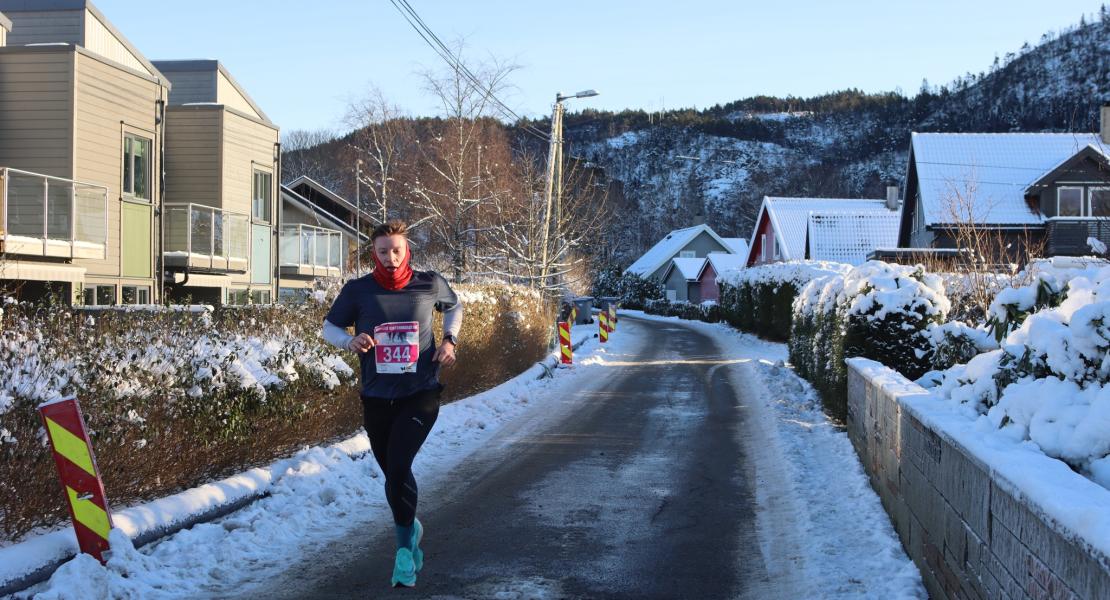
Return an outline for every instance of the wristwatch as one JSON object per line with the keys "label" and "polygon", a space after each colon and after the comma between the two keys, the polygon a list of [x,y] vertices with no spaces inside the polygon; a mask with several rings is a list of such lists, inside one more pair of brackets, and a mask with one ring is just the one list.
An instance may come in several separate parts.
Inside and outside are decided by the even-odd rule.
{"label": "wristwatch", "polygon": [[448,341],[452,343],[454,347],[458,348],[458,341],[457,337],[451,334],[447,334],[443,336],[443,341]]}

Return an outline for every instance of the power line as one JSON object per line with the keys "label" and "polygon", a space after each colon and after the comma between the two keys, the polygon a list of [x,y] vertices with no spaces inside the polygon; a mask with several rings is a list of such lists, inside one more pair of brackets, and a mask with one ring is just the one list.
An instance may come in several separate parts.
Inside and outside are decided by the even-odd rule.
{"label": "power line", "polygon": [[474,85],[486,93],[488,97],[501,112],[505,116],[515,119],[517,123],[524,123],[523,130],[527,133],[544,141],[550,141],[550,135],[527,123],[525,119],[510,108],[495,95],[492,89],[485,86],[427,25],[406,0],[389,0],[402,16],[435,53],[454,69]]}

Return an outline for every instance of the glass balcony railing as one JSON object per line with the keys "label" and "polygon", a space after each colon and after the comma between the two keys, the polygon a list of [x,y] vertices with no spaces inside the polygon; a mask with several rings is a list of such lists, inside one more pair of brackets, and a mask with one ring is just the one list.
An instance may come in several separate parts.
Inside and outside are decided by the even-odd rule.
{"label": "glass balcony railing", "polygon": [[288,273],[293,271],[297,274],[316,276],[339,276],[343,268],[344,258],[342,234],[336,230],[301,224],[283,226],[280,233],[279,250],[280,267]]}
{"label": "glass balcony railing", "polygon": [[3,243],[2,251],[7,253],[37,256],[102,259],[106,257],[108,222],[108,189],[102,186],[10,168],[0,168],[0,239]]}
{"label": "glass balcony railing", "polygon": [[164,256],[166,266],[226,272],[245,272],[248,264],[250,241],[250,224],[248,215],[192,203],[166,203],[165,208],[165,247]]}

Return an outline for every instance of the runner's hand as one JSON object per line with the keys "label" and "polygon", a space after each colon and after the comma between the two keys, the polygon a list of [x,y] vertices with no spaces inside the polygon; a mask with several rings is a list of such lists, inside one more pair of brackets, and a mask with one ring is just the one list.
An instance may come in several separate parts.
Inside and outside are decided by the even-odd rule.
{"label": "runner's hand", "polygon": [[360,333],[348,342],[348,349],[357,353],[364,353],[375,346],[375,343],[372,337],[366,333]]}
{"label": "runner's hand", "polygon": [[433,358],[433,362],[440,362],[444,366],[451,366],[456,362],[455,349],[455,345],[449,341],[443,341],[437,349]]}

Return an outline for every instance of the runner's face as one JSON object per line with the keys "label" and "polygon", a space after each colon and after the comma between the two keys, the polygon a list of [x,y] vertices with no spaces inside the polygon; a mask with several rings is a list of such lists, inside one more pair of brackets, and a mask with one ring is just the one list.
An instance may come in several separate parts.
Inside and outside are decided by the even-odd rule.
{"label": "runner's face", "polygon": [[399,267],[402,263],[407,252],[407,241],[405,237],[400,235],[393,235],[389,236],[382,236],[376,239],[374,243],[374,251],[381,262],[387,269],[391,271]]}

